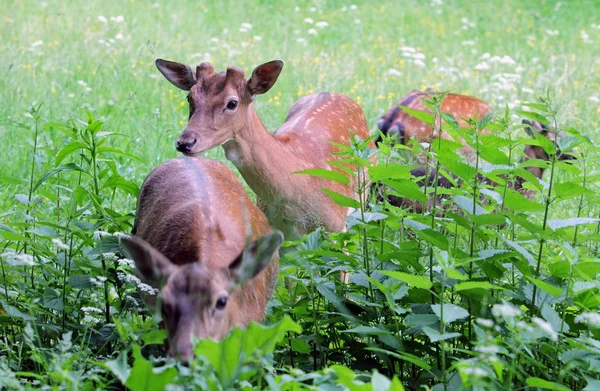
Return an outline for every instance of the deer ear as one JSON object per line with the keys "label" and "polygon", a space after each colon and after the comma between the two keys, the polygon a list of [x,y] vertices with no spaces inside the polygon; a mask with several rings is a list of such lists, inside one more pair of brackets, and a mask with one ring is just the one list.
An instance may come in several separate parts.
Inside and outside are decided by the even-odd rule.
{"label": "deer ear", "polygon": [[235,260],[231,262],[228,268],[233,281],[234,286],[242,284],[258,275],[263,270],[267,267],[283,241],[283,235],[280,231],[275,231],[249,243]]}
{"label": "deer ear", "polygon": [[252,96],[267,93],[275,83],[285,63],[281,60],[273,60],[255,68],[247,84],[247,88]]}
{"label": "deer ear", "polygon": [[184,64],[161,59],[157,59],[155,63],[158,69],[168,81],[178,88],[188,91],[197,82],[191,69],[188,65]]}
{"label": "deer ear", "polygon": [[126,237],[121,238],[121,245],[125,255],[134,260],[137,269],[141,277],[150,284],[162,287],[170,274],[174,272],[177,266],[172,263],[168,258],[145,241],[137,237],[133,236],[128,238]]}
{"label": "deer ear", "polygon": [[535,135],[532,128],[533,126],[532,122],[528,121],[530,120],[523,119],[522,122],[522,124],[526,125],[524,128],[525,131],[530,137],[535,139]]}

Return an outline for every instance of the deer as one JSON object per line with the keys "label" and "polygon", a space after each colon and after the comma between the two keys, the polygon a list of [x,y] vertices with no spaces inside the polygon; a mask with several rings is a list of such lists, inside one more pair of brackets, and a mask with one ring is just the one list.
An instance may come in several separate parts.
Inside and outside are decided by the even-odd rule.
{"label": "deer", "polygon": [[[401,109],[401,106],[419,111],[432,112],[422,101],[429,96],[441,94],[428,89],[424,92],[415,89],[398,100],[397,104],[393,107],[378,120],[377,126],[383,135],[390,136],[395,135],[398,143],[406,145],[411,139],[415,139],[419,142],[429,142],[433,139],[440,137],[441,122],[439,118],[433,131],[430,125],[414,117],[407,112]],[[441,111],[453,115],[461,127],[467,127],[466,119],[475,118],[479,120],[493,111],[490,105],[486,102],[474,97],[463,95],[447,93],[441,104]],[[467,157],[472,154],[472,147],[466,146],[460,152]],[[383,139],[379,135],[374,142],[378,145]],[[446,133],[442,133],[441,137],[450,138]]]}
{"label": "deer", "polygon": [[[455,181],[451,181],[443,175],[437,173],[435,169],[426,170],[426,167],[421,166],[411,170],[411,175],[417,180],[417,184],[421,187],[426,186],[434,186],[437,177],[437,183],[438,187],[448,189],[454,187],[461,182],[458,178],[454,177]],[[535,132],[557,143],[563,136],[562,132],[555,133],[550,131],[547,126],[537,121],[522,120],[522,124],[526,125],[524,129],[530,137],[535,139]],[[389,194],[387,197],[388,204],[396,207],[410,210],[416,213],[422,213],[424,209],[423,203],[419,201],[393,195]],[[541,146],[531,145],[526,145],[524,149],[524,157],[521,162],[531,159],[537,159],[549,161],[551,158]],[[524,187],[525,178],[517,176],[515,180],[508,184],[511,188],[532,201],[536,193]],[[541,167],[530,166],[525,169],[539,179],[543,177],[545,169]],[[379,202],[383,200],[384,191],[381,183],[372,184],[372,191],[374,191]],[[557,160],[561,161],[576,160],[575,156],[564,152],[558,149],[556,155]],[[478,173],[478,180],[488,185],[496,185],[498,184]],[[433,202],[433,198],[428,200],[430,206]],[[441,202],[442,198],[437,201]]]}
{"label": "deer", "polygon": [[[324,188],[356,199],[358,184],[356,178],[336,165],[343,162],[335,154],[341,150],[333,143],[349,146],[353,136],[366,140],[371,136],[362,110],[354,100],[341,94],[323,92],[305,96],[292,105],[283,124],[273,134],[268,131],[258,116],[253,103],[255,97],[269,91],[278,79],[284,65],[283,60],[274,60],[257,66],[248,80],[241,69],[230,65],[225,72],[216,72],[210,63],[204,62],[197,66],[194,73],[188,65],[157,58],[156,66],[169,82],[181,90],[188,91],[189,121],[176,143],[176,150],[188,156],[194,156],[221,145],[227,158],[235,165],[248,185],[255,193],[272,226],[283,231],[287,240],[301,237],[321,226],[330,232],[343,232],[350,209],[337,204],[320,189]],[[308,175],[293,175],[297,172],[312,168],[332,169],[342,173],[350,179],[348,184]],[[374,142],[369,143],[374,150]]]}
{"label": "deer", "polygon": [[241,183],[231,170],[216,160],[192,157],[182,157],[163,162],[147,176],[140,190],[132,236],[120,239],[124,251],[135,263],[136,269],[142,280],[159,290],[158,302],[167,333],[168,356],[187,362],[194,357],[191,336],[201,339],[222,339],[230,329],[238,326],[245,327],[250,321],[261,322],[264,317],[265,307],[272,293],[278,274],[278,249],[284,239],[281,232],[271,230],[265,215],[252,202]]}

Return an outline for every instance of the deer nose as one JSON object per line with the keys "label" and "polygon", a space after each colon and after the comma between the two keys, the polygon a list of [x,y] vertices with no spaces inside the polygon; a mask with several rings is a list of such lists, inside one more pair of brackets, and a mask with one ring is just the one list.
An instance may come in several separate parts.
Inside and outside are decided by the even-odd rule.
{"label": "deer nose", "polygon": [[179,152],[186,153],[190,153],[197,140],[195,138],[193,139],[181,138],[177,140],[176,144],[176,148]]}

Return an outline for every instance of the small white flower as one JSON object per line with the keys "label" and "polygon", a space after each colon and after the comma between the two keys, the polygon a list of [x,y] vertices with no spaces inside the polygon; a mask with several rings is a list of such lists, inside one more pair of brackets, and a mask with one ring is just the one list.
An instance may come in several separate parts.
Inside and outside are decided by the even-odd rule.
{"label": "small white flower", "polygon": [[116,34],[115,39],[118,40],[123,40],[123,37],[124,39],[122,32],[121,34],[120,32]]}
{"label": "small white flower", "polygon": [[588,34],[583,30],[581,30],[580,35],[584,43],[591,43],[590,39],[589,34]]}
{"label": "small white flower", "polygon": [[490,68],[489,64],[485,62],[482,62],[478,64],[474,67],[475,70],[479,70],[481,71],[485,70],[489,70]]}
{"label": "small white flower", "polygon": [[309,29],[307,33],[310,35],[317,35],[317,31],[314,29]]}
{"label": "small white flower", "polygon": [[312,6],[314,7],[310,7],[309,10],[311,12],[316,12],[316,7]]}
{"label": "small white flower", "polygon": [[557,30],[554,30],[546,29],[546,33],[551,36],[557,36],[561,33]]}
{"label": "small white flower", "polygon": [[329,25],[328,22],[324,21],[320,21],[315,24],[315,26],[318,28],[323,28],[328,26]]}
{"label": "small white flower", "polygon": [[33,256],[29,254],[21,253],[17,253],[13,251],[9,251],[0,255],[1,257],[5,258],[8,264],[12,266],[33,266],[36,264]]}
{"label": "small white flower", "polygon": [[219,38],[215,37],[213,37],[209,40],[212,42],[217,43],[219,42]]}
{"label": "small white flower", "polygon": [[105,24],[108,22],[107,18],[101,15],[97,17],[97,20],[102,23],[106,23]]}
{"label": "small white flower", "polygon": [[92,313],[92,312],[101,314],[104,312],[100,309],[95,307],[82,307],[81,310],[85,313]]}
{"label": "small white flower", "polygon": [[57,247],[62,249],[67,250],[69,249],[69,246],[62,242],[62,240],[58,238],[53,238],[52,241]]}
{"label": "small white flower", "polygon": [[482,377],[487,375],[486,371],[478,367],[465,367],[467,368],[462,368],[461,367],[460,372],[467,376]]}
{"label": "small white flower", "polygon": [[263,37],[257,35],[253,36],[253,39],[256,41],[260,41],[263,39],[261,38]]}
{"label": "small white flower", "polygon": [[558,334],[552,327],[549,323],[542,319],[533,316],[532,320],[538,327],[548,334],[549,338],[553,341],[557,341],[558,339]]}
{"label": "small white flower", "polygon": [[536,92],[532,89],[527,87],[523,87],[522,90],[522,92],[529,93],[533,93]]}
{"label": "small white flower", "polygon": [[300,7],[299,6],[295,6],[294,10],[296,11],[294,12],[299,12],[300,11]]}
{"label": "small white flower", "polygon": [[582,323],[587,322],[588,326],[595,328],[600,328],[600,313],[582,313],[575,318],[575,322],[578,323]]}
{"label": "small white flower", "polygon": [[38,40],[34,42],[30,45],[33,47],[34,47],[38,46],[43,45],[43,41],[42,40]]}
{"label": "small white flower", "polygon": [[146,293],[150,295],[157,295],[159,292],[159,290],[154,288],[149,285],[144,283],[141,283],[137,285],[137,286],[139,290]]}
{"label": "small white flower", "polygon": [[120,23],[124,21],[125,19],[123,15],[119,15],[115,17],[110,17],[110,20],[116,23]]}
{"label": "small white flower", "polygon": [[354,5],[350,5],[350,10],[357,10],[358,8],[358,6],[353,4]]}
{"label": "small white flower", "polygon": [[313,24],[314,22],[312,18],[306,18],[305,17],[304,22],[309,24]]}
{"label": "small white flower", "polygon": [[464,46],[471,46],[475,45],[476,42],[473,40],[466,40],[468,41],[463,41],[461,44]]}
{"label": "small white flower", "polygon": [[388,73],[389,75],[398,77],[401,76],[401,72],[399,70],[392,68],[388,70]]}
{"label": "small white flower", "polygon": [[424,68],[426,67],[426,65],[422,60],[418,59],[416,59],[415,61],[414,59],[414,64]]}
{"label": "small white flower", "polygon": [[103,283],[107,281],[107,277],[101,276],[97,276],[99,277],[96,277],[99,282]]}
{"label": "small white flower", "polygon": [[502,304],[496,304],[492,307],[491,312],[496,318],[500,318],[511,319],[522,314],[521,310],[509,303]]}
{"label": "small white flower", "polygon": [[499,353],[499,347],[495,345],[490,345],[486,346],[476,346],[474,350],[482,354],[489,355],[494,355],[498,353]]}
{"label": "small white flower", "polygon": [[301,43],[305,43],[306,45],[306,39],[301,37],[302,38],[298,38],[296,41],[296,42]]}
{"label": "small white flower", "polygon": [[476,322],[483,327],[490,328],[494,326],[494,321],[490,319],[478,318],[477,317]]}
{"label": "small white flower", "polygon": [[242,23],[241,26],[242,27],[248,30],[252,29],[252,25],[249,23]]}

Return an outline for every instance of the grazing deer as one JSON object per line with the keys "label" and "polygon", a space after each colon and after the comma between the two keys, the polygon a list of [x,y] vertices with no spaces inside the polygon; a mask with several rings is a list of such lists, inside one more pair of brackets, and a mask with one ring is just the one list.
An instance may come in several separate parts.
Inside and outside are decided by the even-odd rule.
{"label": "grazing deer", "polygon": [[[402,106],[415,110],[431,113],[431,110],[422,101],[430,95],[440,95],[428,89],[424,92],[414,90],[401,98],[396,105],[380,118],[377,124],[380,131],[385,135],[396,135],[396,141],[401,144],[407,144],[412,137],[420,142],[429,142],[433,135],[434,139],[439,137],[440,122],[436,123],[436,128],[432,134],[432,127],[401,109]],[[460,126],[466,127],[467,125],[463,118],[475,118],[480,119],[493,111],[488,103],[470,96],[454,94],[449,93],[444,98],[441,105],[441,111],[453,115]],[[466,145],[461,152],[467,156],[472,153],[472,149]],[[381,137],[378,137],[375,141],[377,145],[381,141]],[[446,138],[450,137],[446,133],[442,133],[442,137]]]}
{"label": "grazing deer", "polygon": [[187,361],[194,356],[190,337],[220,339],[233,327],[246,325],[252,321],[263,321],[265,306],[271,295],[278,273],[278,258],[277,250],[283,239],[281,232],[272,232],[264,214],[254,205],[236,176],[224,165],[214,160],[188,157],[183,157],[162,163],[148,175],[140,191],[132,238],[122,238],[122,246],[134,261],[140,276],[152,286],[160,288],[159,301],[163,319],[167,330],[170,356]]}
{"label": "grazing deer", "polygon": [[[555,133],[549,131],[547,127],[539,122],[523,120],[523,124],[526,124],[525,130],[530,137],[535,138],[534,131],[551,140],[558,142],[563,136],[562,132]],[[389,194],[387,198],[389,204],[401,208],[411,210],[416,213],[422,213],[424,209],[423,203],[419,201],[393,195]],[[420,178],[416,183],[421,187],[426,185],[433,188],[436,175],[435,169],[430,169],[428,179],[426,176],[426,167],[419,167],[410,171],[411,175],[416,178]],[[533,159],[538,159],[547,161],[551,158],[541,146],[530,145],[526,145],[524,149],[524,153],[527,157],[522,160]],[[522,176],[517,176],[514,182],[509,184],[514,190],[519,192],[529,199],[533,199],[535,194],[534,192],[523,187],[525,180]],[[454,187],[454,183],[441,175],[437,175],[438,183],[438,187],[445,188],[450,188]],[[543,178],[544,168],[538,167],[526,167],[529,172],[539,179]],[[384,188],[382,183],[377,183],[373,185],[379,202],[383,200]],[[572,160],[577,159],[572,155],[565,153],[558,149],[556,155],[558,160]],[[478,173],[478,179],[483,182],[489,185],[495,185],[496,183]],[[433,203],[433,198],[427,202]],[[456,182],[460,183],[458,177]],[[438,201],[442,201],[441,197]]]}
{"label": "grazing deer", "polygon": [[193,156],[222,144],[228,158],[238,169],[251,189],[255,192],[265,209],[271,225],[284,231],[286,238],[297,238],[322,225],[328,231],[339,232],[344,230],[349,208],[335,204],[321,189],[325,188],[352,198],[356,198],[357,184],[352,174],[348,185],[308,175],[292,175],[298,171],[314,168],[341,170],[328,162],[340,159],[333,154],[340,150],[331,143],[350,145],[352,134],[366,140],[369,136],[369,131],[362,111],[358,104],[346,96],[326,92],[305,96],[292,105],[283,125],[272,134],[267,130],[257,115],[253,103],[254,98],[269,91],[276,81],[284,65],[282,60],[270,61],[255,68],[250,78],[246,79],[242,70],[235,67],[228,67],[226,72],[215,73],[213,66],[209,63],[201,63],[194,72],[186,65],[174,62],[158,59],[156,65],[160,72],[176,87],[189,92],[188,97],[190,111],[189,122],[177,141],[177,150],[186,155]]}

